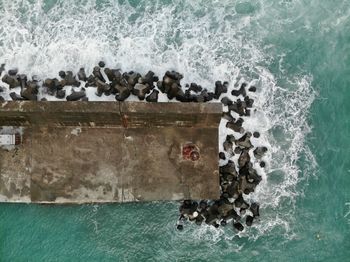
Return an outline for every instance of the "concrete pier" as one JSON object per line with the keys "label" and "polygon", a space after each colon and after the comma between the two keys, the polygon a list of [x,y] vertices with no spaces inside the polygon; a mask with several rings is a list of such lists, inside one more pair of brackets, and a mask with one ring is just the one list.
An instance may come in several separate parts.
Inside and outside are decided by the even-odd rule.
{"label": "concrete pier", "polygon": [[0,103],[0,126],[23,127],[22,143],[11,150],[0,148],[0,201],[7,202],[66,203],[119,202],[165,200],[200,199],[217,199],[220,195],[220,189],[218,167],[218,128],[222,111],[221,104],[211,103],[154,103],[132,102],[44,102],[15,101]]}

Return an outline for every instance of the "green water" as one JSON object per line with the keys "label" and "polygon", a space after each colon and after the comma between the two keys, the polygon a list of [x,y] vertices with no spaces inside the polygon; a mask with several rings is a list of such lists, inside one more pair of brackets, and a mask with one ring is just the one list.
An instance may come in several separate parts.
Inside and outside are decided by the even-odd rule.
{"label": "green water", "polygon": [[[60,66],[69,68],[74,63],[91,64],[106,55],[110,62],[121,61],[127,68],[133,66],[140,70],[150,66],[156,70],[166,67],[187,71],[191,80],[213,81],[217,76],[230,77],[227,72],[234,72],[231,82],[239,75],[249,80],[259,78],[261,67],[269,71],[275,80],[262,83],[262,88],[267,89],[274,84],[289,92],[272,91],[261,97],[265,101],[262,107],[269,111],[274,104],[286,111],[287,125],[272,124],[267,131],[272,147],[279,149],[272,155],[271,170],[281,164],[288,166],[278,178],[276,172],[268,176],[266,189],[285,186],[289,171],[297,167],[296,182],[277,194],[257,194],[266,202],[274,202],[278,196],[276,204],[262,206],[260,223],[239,238],[229,225],[225,229],[201,228],[188,224],[183,232],[177,232],[174,228],[177,216],[178,203],[168,202],[163,203],[68,206],[46,206],[19,204],[0,204],[0,261],[350,261],[350,196],[350,1],[295,1],[291,0],[269,1],[201,1],[197,3],[186,1],[118,1],[86,1],[24,1],[1,1],[0,8],[0,59],[14,65],[21,63],[23,70],[48,72]],[[300,150],[289,149],[299,141],[294,134],[307,135],[301,141]],[[78,43],[89,50],[97,49],[88,56],[74,46]],[[279,161],[282,153],[296,153],[296,158]],[[268,113],[272,120],[284,114],[275,108]],[[60,60],[51,54],[56,53],[59,47],[66,59]],[[311,93],[316,94],[313,102],[302,100]],[[61,27],[65,18],[71,26],[68,31]],[[43,66],[45,59],[53,59],[49,66]],[[67,10],[56,16],[58,7]],[[152,37],[154,28],[162,33]],[[11,30],[22,36],[13,38]],[[179,55],[176,59],[168,59],[173,54]],[[109,20],[102,18],[109,15],[115,16]],[[71,21],[82,21],[78,26]],[[134,60],[135,51],[139,61]],[[303,106],[310,102],[310,107]],[[294,138],[291,143],[288,137]]]}

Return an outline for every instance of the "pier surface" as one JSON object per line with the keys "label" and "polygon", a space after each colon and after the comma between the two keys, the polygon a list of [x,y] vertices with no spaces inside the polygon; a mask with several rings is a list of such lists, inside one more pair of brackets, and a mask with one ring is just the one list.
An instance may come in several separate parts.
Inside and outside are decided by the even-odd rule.
{"label": "pier surface", "polygon": [[[22,127],[22,143],[10,150],[0,147],[0,201],[9,202],[63,203],[118,202],[165,200],[200,199],[216,199],[220,196],[218,165],[218,128],[222,109],[220,104],[212,103],[157,103],[122,102],[3,102],[0,108],[0,126]],[[194,158],[188,158],[184,153],[187,145],[195,148],[196,154]]]}

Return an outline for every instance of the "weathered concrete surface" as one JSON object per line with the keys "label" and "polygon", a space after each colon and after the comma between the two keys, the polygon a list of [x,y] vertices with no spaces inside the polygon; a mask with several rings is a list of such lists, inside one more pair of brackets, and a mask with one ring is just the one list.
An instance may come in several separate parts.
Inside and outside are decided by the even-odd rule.
{"label": "weathered concrete surface", "polygon": [[[0,124],[5,125],[18,116],[25,116],[20,122],[25,127],[22,144],[14,150],[8,151],[0,148],[0,200],[5,201],[64,203],[115,202],[190,199],[215,199],[219,197],[218,150],[218,128],[221,112],[221,106],[214,104],[208,107],[203,104],[189,104],[179,109],[180,103],[168,104],[126,103],[109,103],[80,104],[75,105],[65,102],[66,106],[56,103],[57,107],[49,103],[29,104],[21,102],[20,109],[12,104],[3,106],[0,110]],[[200,158],[196,161],[185,160],[182,155],[182,146],[189,142],[194,143],[199,149]],[[7,112],[15,118],[3,117]]]}

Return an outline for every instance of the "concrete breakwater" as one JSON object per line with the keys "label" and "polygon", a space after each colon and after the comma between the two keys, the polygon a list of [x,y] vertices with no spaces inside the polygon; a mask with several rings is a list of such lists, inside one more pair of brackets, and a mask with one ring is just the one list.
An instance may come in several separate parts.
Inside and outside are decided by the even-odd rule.
{"label": "concrete breakwater", "polygon": [[[259,130],[244,130],[243,123],[252,113],[254,101],[249,95],[255,93],[257,88],[243,83],[237,87],[230,87],[228,82],[217,81],[211,91],[195,83],[188,84],[183,87],[180,82],[183,77],[179,72],[167,71],[161,80],[151,71],[144,75],[134,72],[122,72],[117,69],[107,69],[102,61],[94,69],[91,75],[87,77],[83,68],[76,75],[71,72],[60,71],[58,78],[40,80],[34,76],[30,80],[15,69],[7,71],[2,67],[2,90],[3,109],[0,113],[0,125],[27,126],[29,131],[23,140],[29,144],[41,144],[41,148],[45,148],[45,138],[50,137],[50,141],[58,141],[56,145],[46,147],[47,153],[37,154],[36,159],[43,159],[63,143],[70,143],[63,152],[57,151],[58,155],[68,154],[70,160],[80,155],[82,162],[67,166],[65,182],[56,191],[58,170],[65,165],[65,161],[57,161],[57,154],[52,156],[45,161],[56,164],[48,169],[43,168],[40,176],[33,175],[28,182],[35,190],[29,193],[30,198],[36,202],[71,202],[75,197],[79,203],[100,198],[97,202],[107,202],[102,196],[113,194],[114,202],[177,199],[185,199],[180,207],[180,218],[176,227],[181,230],[188,219],[198,224],[205,223],[217,227],[225,225],[232,220],[234,228],[239,231],[244,230],[243,219],[248,227],[259,217],[259,204],[255,202],[249,203],[244,198],[253,192],[262,179],[258,172],[266,166],[264,159],[267,148],[256,143],[260,136]],[[75,172],[83,172],[82,163],[88,163],[95,154],[91,154],[92,148],[99,148],[97,155],[103,156],[94,159],[94,164],[103,162],[107,154],[108,163],[115,160],[122,165],[106,172],[107,168],[95,170],[89,179],[96,180],[96,174],[113,174],[126,169],[125,164],[135,152],[129,152],[130,147],[141,152],[151,148],[140,146],[157,133],[150,144],[153,150],[150,154],[146,154],[138,168],[138,173],[143,173],[147,168],[147,163],[166,156],[166,161],[171,162],[171,157],[180,163],[191,166],[185,173],[175,167],[174,176],[180,172],[182,177],[175,181],[181,190],[166,186],[175,182],[168,181],[165,173],[174,168],[163,166],[163,160],[158,163],[156,171],[165,175],[155,178],[153,170],[146,176],[152,186],[145,189],[142,194],[135,194],[135,189],[125,188],[116,188],[119,182],[113,186],[103,185],[103,180],[125,180],[132,184],[130,179],[100,176],[100,182],[91,191],[87,190],[89,182],[84,181],[84,190],[77,189],[82,180],[76,180],[69,170],[79,167]],[[162,94],[169,100],[173,99],[184,103],[172,105],[173,109],[165,109],[170,103],[158,108],[159,103],[134,103],[142,106],[135,110],[124,101],[133,97],[150,102],[162,101]],[[105,114],[96,114],[103,106],[97,104],[77,101],[109,100],[113,98],[113,113],[107,110]],[[133,141],[119,156],[114,156],[113,150],[120,140]],[[220,116],[222,117],[221,127],[225,137],[220,146],[222,150],[218,155],[217,140],[217,129]],[[57,106],[49,106],[46,100],[73,101],[75,115],[63,109],[71,103],[53,103]],[[157,187],[173,195],[149,194],[155,187],[157,181],[167,181]],[[112,140],[116,133],[124,134],[104,151],[99,149]],[[225,110],[218,118],[218,109],[214,103],[202,104],[210,101],[220,101]],[[106,131],[117,126],[122,130],[103,132],[98,127],[104,126]],[[186,185],[183,175],[192,173],[197,174],[192,176]],[[175,151],[159,149],[173,146],[175,136],[178,140],[173,147]],[[98,144],[94,143],[96,137],[107,139]],[[28,168],[31,174],[40,161]],[[56,124],[45,128],[47,119]],[[220,162],[219,172],[215,174],[218,157]],[[153,108],[154,114],[151,118],[147,108]],[[28,160],[21,159],[26,170]],[[124,131],[132,132],[137,127],[138,131],[130,135]],[[52,184],[49,190],[45,190],[45,184]],[[178,130],[175,135],[172,130],[175,126]],[[144,187],[145,178],[138,188]],[[90,158],[85,156],[85,152],[90,152]],[[139,136],[146,128],[145,136]],[[172,136],[173,140],[166,142],[167,138]],[[76,145],[82,150],[74,151]],[[29,102],[24,100],[41,101],[43,102]],[[5,102],[12,99],[19,102]],[[65,113],[60,113],[60,105]],[[80,140],[72,143],[78,136]],[[186,129],[193,130],[186,134]],[[135,136],[140,140],[135,143]],[[87,144],[95,144],[91,148]],[[86,105],[84,111],[81,105]],[[159,126],[163,131],[159,133]],[[210,110],[213,105],[216,109]],[[70,142],[67,137],[73,138]]]}

